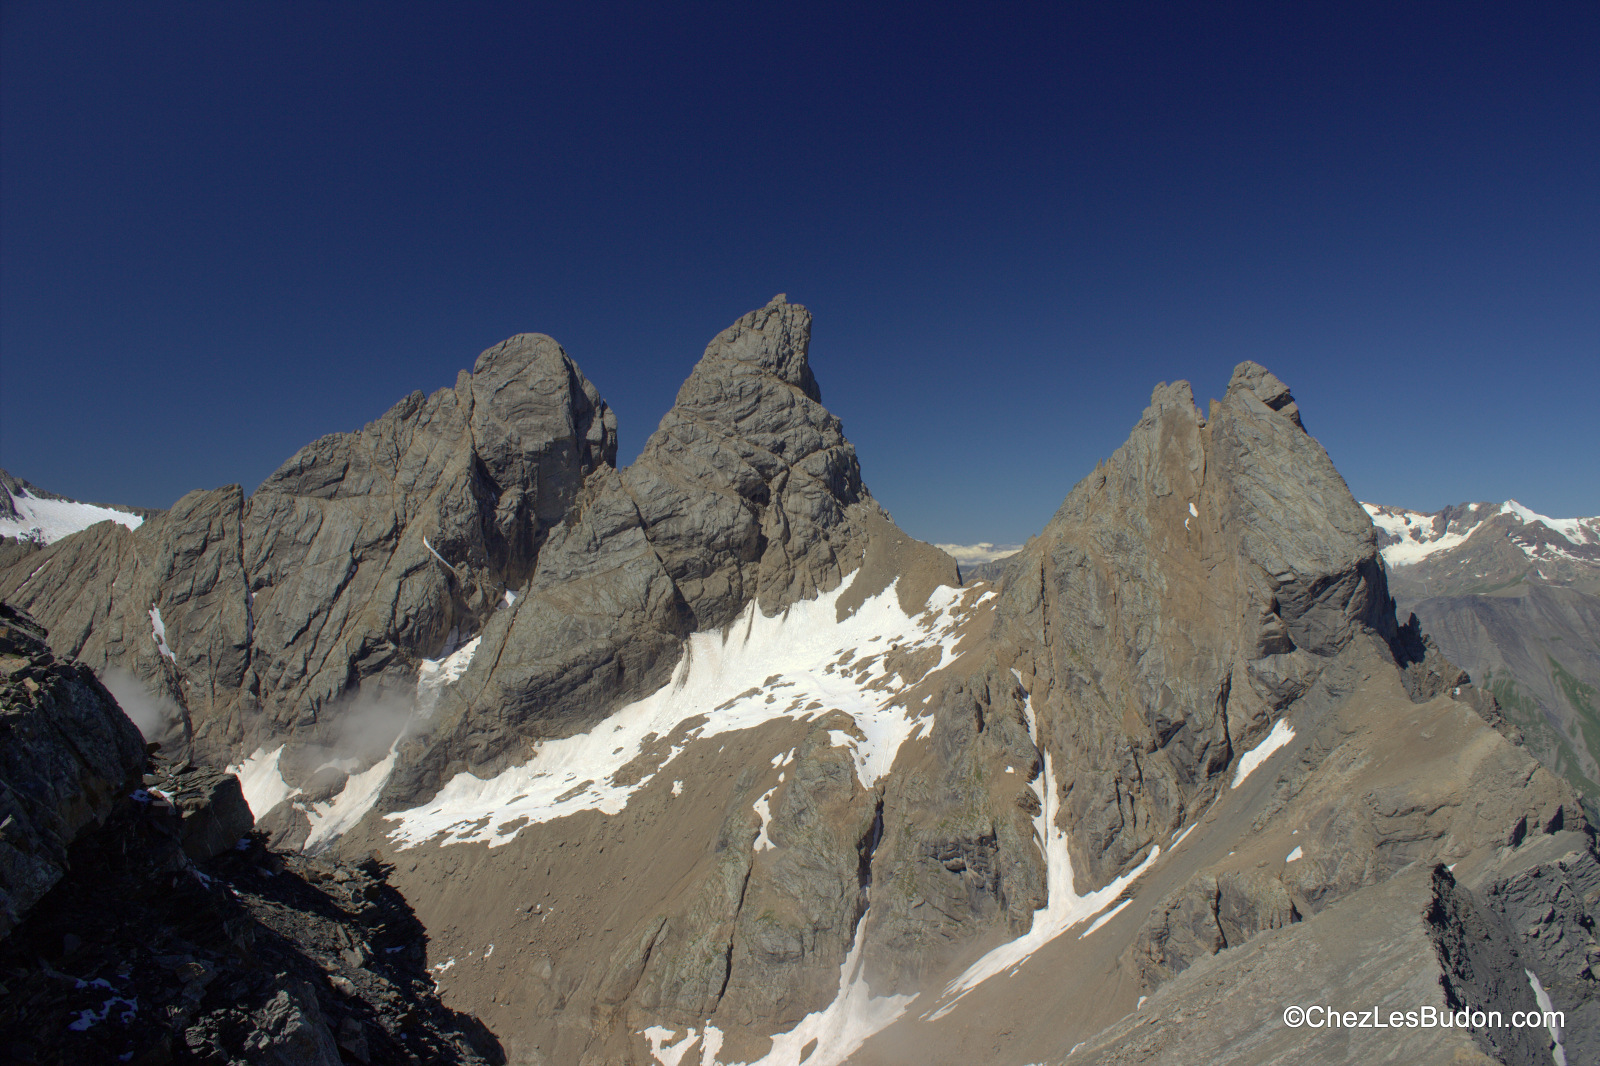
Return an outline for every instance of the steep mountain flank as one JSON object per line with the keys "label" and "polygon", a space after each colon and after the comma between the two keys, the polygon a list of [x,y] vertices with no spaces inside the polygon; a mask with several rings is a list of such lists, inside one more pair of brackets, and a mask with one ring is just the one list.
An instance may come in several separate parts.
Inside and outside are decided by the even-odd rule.
{"label": "steep mountain flank", "polygon": [[1600,518],[1551,519],[1512,502],[1465,505],[1430,514],[1366,505],[1380,531],[1380,542],[1401,616],[1414,611],[1441,649],[1495,696],[1539,760],[1580,789],[1592,813],[1600,809]]}
{"label": "steep mountain flank", "polygon": [[[702,1063],[1057,1062],[1170,982],[1178,1016],[1199,994],[1175,983],[1196,965],[1265,934],[1287,936],[1343,899],[1395,921],[1434,908],[1438,918],[1368,942],[1376,968],[1414,982],[1449,973],[1460,986],[1486,962],[1460,962],[1450,946],[1495,929],[1495,965],[1526,967],[1560,1010],[1585,1020],[1595,1008],[1593,838],[1573,794],[1506,738],[1498,708],[1410,626],[1397,626],[1371,524],[1303,423],[1286,386],[1250,363],[1203,417],[1187,385],[1161,386],[1127,444],[1071,493],[1049,528],[1009,562],[1001,590],[938,588],[904,599],[917,563],[897,537],[869,538],[865,562],[838,588],[769,616],[752,603],[730,625],[694,632],[669,679],[586,730],[547,738],[501,768],[454,775],[430,801],[363,825],[345,844],[396,848],[396,877],[441,939],[441,984],[506,1038],[514,1061]],[[1547,1048],[1549,1037],[1429,1032],[1416,1039],[1427,1055]],[[1476,1004],[1532,1009],[1531,983],[1471,987]],[[1520,891],[1566,900],[1535,933],[1508,899]],[[1282,1027],[1274,1011],[1238,1023],[1259,1036]],[[1422,944],[1434,945],[1435,969],[1405,970]],[[1424,875],[1439,862],[1456,868],[1446,888]],[[1441,1010],[1455,993],[1436,983],[1426,1002]]]}
{"label": "steep mountain flank", "polygon": [[823,405],[806,357],[811,314],[780,296],[723,331],[711,343],[637,461],[621,473],[608,469],[591,481],[541,555],[538,568],[510,608],[490,619],[462,679],[442,696],[432,729],[409,738],[382,805],[392,807],[426,798],[451,774],[467,769],[495,772],[534,739],[570,733],[666,681],[689,634],[729,625],[753,600],[765,614],[834,588],[861,560],[873,536],[905,540],[865,491],[853,449]]}
{"label": "steep mountain flank", "polygon": [[409,719],[420,662],[480,626],[503,602],[507,588],[527,580],[545,540],[577,498],[584,480],[615,462],[615,418],[564,351],[547,337],[523,334],[485,352],[452,389],[410,396],[358,433],[327,436],[299,451],[247,499],[237,486],[191,494],[135,530],[104,522],[51,545],[0,573],[0,596],[36,613],[51,631],[53,647],[112,679],[130,673],[167,715],[153,731],[170,752],[192,741],[196,755],[218,766],[290,741],[277,766],[297,784],[332,758],[347,772],[381,760]]}

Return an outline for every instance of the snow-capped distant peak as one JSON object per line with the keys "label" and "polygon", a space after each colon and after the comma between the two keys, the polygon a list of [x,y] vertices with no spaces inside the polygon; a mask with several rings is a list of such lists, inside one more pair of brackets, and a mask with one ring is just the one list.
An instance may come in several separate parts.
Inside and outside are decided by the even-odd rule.
{"label": "snow-capped distant peak", "polygon": [[7,494],[16,517],[0,516],[0,536],[37,540],[47,545],[103,521],[110,520],[134,530],[143,523],[143,516],[124,511],[69,500],[36,496],[19,487],[14,490],[0,485],[0,491]]}
{"label": "snow-capped distant peak", "polygon": [[990,542],[979,542],[971,545],[949,544],[936,544],[935,546],[955,559],[959,564],[968,565],[998,561],[1016,554],[1020,549],[1020,545],[996,545]]}
{"label": "snow-capped distant peak", "polygon": [[[1363,503],[1364,507],[1378,530],[1380,553],[1389,567],[1410,565],[1462,544],[1489,520],[1503,515],[1510,516],[1523,526],[1539,525],[1574,546],[1600,546],[1600,518],[1555,519],[1536,513],[1513,499],[1500,504],[1484,503],[1461,505],[1430,513]],[[1531,557],[1552,550],[1543,537],[1530,544],[1515,536],[1518,546]]]}
{"label": "snow-capped distant peak", "polygon": [[1513,515],[1526,524],[1541,523],[1575,545],[1600,542],[1600,518],[1583,518],[1555,519],[1537,513],[1513,500],[1509,500],[1502,505],[1499,513]]}

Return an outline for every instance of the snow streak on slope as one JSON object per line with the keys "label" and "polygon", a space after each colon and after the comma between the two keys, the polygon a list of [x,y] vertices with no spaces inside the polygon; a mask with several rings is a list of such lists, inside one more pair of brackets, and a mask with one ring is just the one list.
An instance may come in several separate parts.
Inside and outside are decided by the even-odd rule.
{"label": "snow streak on slope", "polygon": [[[806,1016],[790,1031],[774,1035],[772,1047],[765,1056],[753,1063],[723,1063],[717,1058],[723,1035],[714,1025],[706,1025],[706,1040],[699,1059],[699,1066],[801,1066],[839,1066],[871,1037],[901,1018],[915,995],[872,996],[863,973],[861,929],[865,926],[865,912],[857,924],[856,938],[841,966],[839,993],[827,1007]],[[696,1040],[696,1029],[690,1028],[678,1043],[668,1043],[677,1033],[658,1025],[642,1030],[652,1055],[661,1066],[679,1066]]]}
{"label": "snow streak on slope", "polygon": [[138,528],[144,522],[141,516],[122,511],[73,501],[38,498],[23,491],[10,496],[18,518],[0,518],[0,535],[17,538],[31,536],[35,530],[46,545],[105,520],[113,521],[132,529]]}
{"label": "snow streak on slope", "polygon": [[914,618],[901,610],[894,585],[868,600],[852,615],[839,621],[836,606],[845,586],[768,618],[752,603],[729,629],[691,636],[669,684],[617,712],[589,732],[542,743],[530,761],[486,781],[466,772],[455,776],[427,805],[385,816],[396,823],[389,836],[403,849],[444,833],[444,843],[475,841],[495,845],[510,842],[516,831],[500,835],[506,823],[539,824],[589,809],[615,815],[692,741],[754,727],[778,719],[806,720],[837,708],[852,716],[859,736],[835,730],[833,740],[850,750],[860,782],[869,788],[886,772],[916,723],[910,712],[892,701],[905,682],[885,669],[884,652],[939,648],[938,670],[954,658],[955,630],[969,609],[989,596],[941,586],[930,596],[925,612]]}
{"label": "snow streak on slope", "polygon": [[1279,749],[1294,739],[1295,732],[1286,719],[1279,719],[1264,739],[1240,758],[1230,788],[1238,788],[1251,773]]}
{"label": "snow streak on slope", "polygon": [[[361,760],[352,758],[330,760],[317,769],[338,768],[349,775],[342,790],[329,800],[301,807],[312,827],[303,850],[314,850],[350,830],[372,807],[394,767],[400,743],[409,729],[409,722],[393,742],[385,757],[365,770],[359,770]],[[243,762],[226,768],[240,778],[247,805],[258,820],[281,801],[301,795],[301,789],[291,787],[283,778],[278,764],[284,750],[282,746],[270,752],[260,748]],[[458,680],[465,672],[480,641],[477,637],[440,659],[422,661],[416,691],[416,713],[423,717],[431,712],[443,687]]]}
{"label": "snow streak on slope", "polygon": [[[857,927],[855,940],[841,967],[839,993],[829,1006],[802,1019],[794,1029],[773,1037],[773,1046],[767,1055],[749,1066],[798,1066],[802,1061],[808,1066],[838,1066],[863,1045],[867,1039],[896,1021],[906,1010],[915,995],[871,996],[863,971],[861,930],[865,927],[865,912]],[[814,1050],[806,1050],[815,1041]]]}
{"label": "snow streak on slope", "polygon": [[[1034,912],[1032,926],[1026,934],[986,953],[943,990],[941,1006],[923,1017],[930,1022],[947,1015],[975,986],[1003,972],[1014,971],[1046,944],[1115,903],[1120,895],[1160,857],[1161,847],[1153,846],[1148,856],[1133,870],[1096,891],[1081,896],[1075,892],[1068,833],[1056,824],[1060,795],[1049,750],[1043,750],[1044,766],[1041,777],[1029,785],[1040,799],[1040,812],[1032,821],[1046,861],[1047,906]],[[1037,738],[1030,697],[1025,706],[1031,733]],[[1082,935],[1086,936],[1099,926],[1093,926]]]}

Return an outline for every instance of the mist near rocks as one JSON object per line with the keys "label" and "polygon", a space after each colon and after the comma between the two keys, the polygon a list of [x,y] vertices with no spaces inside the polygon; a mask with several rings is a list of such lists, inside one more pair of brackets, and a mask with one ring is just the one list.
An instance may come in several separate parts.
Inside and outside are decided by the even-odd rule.
{"label": "mist near rocks", "polygon": [[184,711],[171,697],[149,691],[144,682],[126,669],[112,666],[101,673],[101,681],[111,693],[120,707],[137,728],[146,742],[162,743],[164,747],[183,733]]}
{"label": "mist near rocks", "polygon": [[316,740],[285,752],[280,767],[287,781],[296,783],[323,767],[336,766],[348,773],[363,771],[383,759],[416,716],[417,699],[415,689],[378,685],[360,689],[322,708]]}

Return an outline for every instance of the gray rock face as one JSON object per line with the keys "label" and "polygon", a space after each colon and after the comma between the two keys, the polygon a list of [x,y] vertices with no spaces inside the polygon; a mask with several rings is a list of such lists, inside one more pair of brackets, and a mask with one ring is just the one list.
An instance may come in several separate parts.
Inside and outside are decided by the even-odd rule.
{"label": "gray rock face", "polygon": [[[172,718],[163,743],[217,765],[290,741],[279,770],[298,787],[334,754],[371,765],[409,728],[384,804],[414,804],[460,769],[494,770],[536,738],[573,732],[665,681],[688,633],[728,624],[752,599],[766,612],[834,587],[859,564],[874,537],[904,540],[863,488],[854,451],[825,407],[807,361],[810,313],[780,296],[715,337],[636,464],[617,472],[615,418],[569,357],[549,337],[522,334],[484,353],[453,389],[409,396],[361,432],[325,437],[302,449],[247,498],[237,487],[192,493],[135,531],[103,524],[67,538],[1,572],[0,593],[39,613],[52,628],[56,648],[99,669],[130,673]],[[477,634],[482,639],[468,675],[444,694],[426,725],[411,717],[419,662]],[[276,839],[287,840],[303,827],[282,824]]]}
{"label": "gray rock face", "polygon": [[4,937],[68,870],[68,848],[80,833],[103,822],[119,795],[135,785],[145,760],[143,744],[137,731],[109,694],[81,664],[57,662],[45,643],[46,633],[26,615],[0,603],[0,825],[0,938]]}
{"label": "gray rock face", "polygon": [[767,613],[834,587],[859,565],[873,537],[903,538],[862,486],[857,460],[838,420],[824,408],[807,360],[811,313],[779,295],[713,339],[636,463],[621,472],[603,470],[587,482],[562,525],[550,534],[530,583],[513,606],[490,619],[466,676],[443,697],[433,730],[409,740],[382,802],[395,807],[424,800],[456,771],[494,772],[525,751],[528,739],[583,730],[624,702],[660,687],[676,664],[686,635],[727,625],[753,600]]}
{"label": "gray rock face", "polygon": [[811,320],[810,312],[780,296],[717,335],[679,392],[676,402],[625,477],[647,536],[692,612],[696,630],[713,629],[731,620],[753,598],[767,614],[788,603],[836,587],[843,574],[859,565],[862,535],[842,536],[849,507],[867,500],[854,450],[844,438],[840,421],[825,409],[807,359]]}
{"label": "gray rock face", "polygon": [[[1202,419],[1185,384],[1159,387],[1129,442],[1072,492],[1048,528],[1008,563],[995,614],[990,661],[938,696],[932,764],[901,766],[887,786],[883,814],[890,827],[874,864],[875,883],[896,888],[876,895],[866,925],[875,989],[909,993],[979,937],[1023,933],[1046,898],[1042,865],[1027,822],[1039,809],[1026,784],[1051,754],[1077,894],[1123,874],[1225,798],[1241,759],[1281,720],[1306,740],[1305,754],[1285,772],[1246,837],[1294,814],[1295,825],[1316,826],[1317,862],[1264,861],[1242,868],[1226,861],[1199,867],[1151,902],[1121,962],[1150,990],[1212,955],[1301,922],[1341,898],[1411,866],[1501,845],[1583,819],[1572,796],[1510,744],[1486,744],[1484,720],[1512,735],[1493,705],[1412,626],[1397,627],[1369,521],[1315,440],[1305,434],[1287,387],[1250,363],[1237,370],[1227,396]],[[1454,696],[1453,724],[1423,729],[1439,747],[1401,755],[1405,741],[1377,723],[1439,695]],[[1408,761],[1413,776],[1364,782],[1351,768]],[[1026,691],[1037,720],[1038,745],[1031,741],[1021,705]],[[1392,679],[1384,696],[1370,688],[1377,676]],[[1438,749],[1472,753],[1441,760]]]}
{"label": "gray rock face", "polygon": [[577,497],[585,478],[615,463],[615,417],[559,346],[541,335],[521,335],[485,352],[452,389],[412,394],[361,432],[324,437],[293,456],[247,500],[237,487],[191,494],[135,531],[104,523],[58,542],[0,575],[0,593],[39,612],[55,629],[55,648],[96,668],[129,671],[191,727],[196,754],[218,765],[291,735],[299,742],[283,759],[284,772],[297,781],[330,752],[380,757],[404,721],[403,709],[375,728],[363,714],[359,738],[352,737],[348,712],[388,701],[409,702],[419,659],[437,654],[453,634],[480,628],[509,588],[528,580],[543,544]]}
{"label": "gray rock face", "polygon": [[234,848],[254,826],[254,818],[244,798],[238,778],[232,774],[210,769],[199,768],[176,774],[155,776],[153,786],[168,794],[181,819],[181,843],[191,861],[203,862]]}
{"label": "gray rock face", "polygon": [[1289,390],[1261,367],[1246,362],[1236,370],[1226,396],[1202,418],[1187,383],[1159,387],[1129,441],[1070,494],[1045,531],[1012,560],[999,599],[997,631],[1012,647],[1040,709],[1043,734],[1073,786],[1064,806],[1075,827],[1073,866],[1103,884],[1180,826],[1192,807],[1211,799],[1225,771],[1316,683],[1324,668],[1365,632],[1390,640],[1397,633],[1369,520],[1315,440],[1305,433]]}

